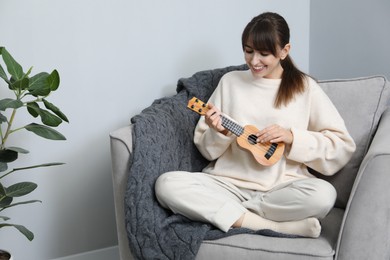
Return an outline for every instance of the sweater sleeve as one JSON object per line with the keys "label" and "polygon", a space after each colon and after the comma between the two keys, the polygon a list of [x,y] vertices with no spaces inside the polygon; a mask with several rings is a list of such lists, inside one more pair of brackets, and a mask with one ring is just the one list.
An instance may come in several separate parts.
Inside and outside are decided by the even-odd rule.
{"label": "sweater sleeve", "polygon": [[[234,135],[230,135],[226,136],[209,127],[206,123],[203,115],[199,120],[194,133],[194,142],[201,154],[207,159],[211,161],[218,158],[227,150],[230,145],[236,138]],[[211,96],[208,102],[211,102],[223,112],[222,107],[222,94],[221,85],[221,80],[220,83],[215,90]]]}
{"label": "sweater sleeve", "polygon": [[350,159],[356,148],[354,141],[347,131],[344,121],[331,101],[319,86],[315,83],[311,88],[311,97],[308,129],[291,128],[294,137],[294,141],[289,150],[286,154],[286,158],[292,160],[302,163],[311,168],[325,175],[333,175],[345,165]]}

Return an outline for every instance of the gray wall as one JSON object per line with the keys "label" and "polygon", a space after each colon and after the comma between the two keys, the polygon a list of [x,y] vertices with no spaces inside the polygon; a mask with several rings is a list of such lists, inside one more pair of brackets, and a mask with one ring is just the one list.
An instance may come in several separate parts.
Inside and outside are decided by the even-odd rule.
{"label": "gray wall", "polygon": [[310,74],[318,79],[325,79],[357,77],[381,74],[390,79],[390,0],[329,0],[327,1],[311,1],[310,22]]}
{"label": "gray wall", "polygon": [[[13,222],[23,224],[33,230],[36,237],[31,243],[16,231],[4,228],[0,232],[0,247],[11,250],[17,259],[45,260],[111,246],[117,244],[113,199],[108,135],[110,131],[128,124],[131,117],[150,104],[156,98],[174,93],[177,80],[202,70],[244,63],[240,40],[241,32],[248,21],[260,12],[271,10],[281,13],[289,22],[292,33],[292,54],[301,69],[307,71],[309,67],[309,35],[310,1],[266,0],[248,0],[244,2],[233,0],[165,0],[110,0],[0,0],[0,45],[5,46],[25,68],[34,66],[33,73],[57,68],[61,77],[60,89],[49,98],[70,118],[70,124],[64,124],[58,129],[68,138],[66,142],[54,143],[26,133],[18,133],[10,140],[10,145],[24,147],[32,152],[21,159],[19,165],[28,165],[54,161],[66,162],[65,166],[36,170],[12,176],[15,181],[28,180],[37,182],[40,187],[28,198],[43,200],[42,204],[26,205],[7,212]],[[0,81],[0,99],[5,96],[5,85]],[[28,118],[21,113],[16,116],[22,122]]]}

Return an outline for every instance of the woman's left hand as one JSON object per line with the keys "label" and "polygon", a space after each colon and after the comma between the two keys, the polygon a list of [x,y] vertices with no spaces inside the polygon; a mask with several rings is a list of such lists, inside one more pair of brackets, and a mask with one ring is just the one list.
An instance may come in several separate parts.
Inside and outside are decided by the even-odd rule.
{"label": "woman's left hand", "polygon": [[257,138],[257,142],[261,143],[265,143],[269,142],[274,143],[282,142],[288,144],[292,144],[293,140],[293,135],[291,131],[292,130],[286,129],[276,124],[275,124],[265,128],[257,133],[256,134]]}

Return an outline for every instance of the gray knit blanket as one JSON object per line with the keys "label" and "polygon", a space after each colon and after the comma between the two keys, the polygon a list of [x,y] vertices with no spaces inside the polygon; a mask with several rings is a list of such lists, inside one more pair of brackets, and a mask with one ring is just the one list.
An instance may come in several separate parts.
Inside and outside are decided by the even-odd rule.
{"label": "gray knit blanket", "polygon": [[[191,172],[199,172],[209,163],[198,151],[193,142],[193,132],[200,116],[187,108],[187,101],[195,96],[202,100],[207,101],[217,85],[222,75],[233,70],[246,70],[247,66],[243,65],[199,72],[188,78],[178,80],[177,95],[156,100],[153,104],[131,119],[133,126],[133,154],[125,198],[125,214],[127,234],[129,239],[129,246],[132,253],[137,259],[194,259],[203,240],[208,239],[215,239],[234,234],[253,232],[246,229],[233,229],[225,233],[208,224],[192,221],[180,215],[175,214],[161,207],[155,198],[154,185],[158,176],[165,172],[181,170]],[[272,235],[271,231],[262,231],[261,234]]]}

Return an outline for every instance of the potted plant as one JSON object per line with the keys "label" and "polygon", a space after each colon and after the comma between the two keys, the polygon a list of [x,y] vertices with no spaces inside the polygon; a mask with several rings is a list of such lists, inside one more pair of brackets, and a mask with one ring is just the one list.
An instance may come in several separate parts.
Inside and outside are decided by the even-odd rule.
{"label": "potted plant", "polygon": [[[27,150],[21,147],[7,146],[10,135],[22,130],[26,130],[46,139],[55,140],[67,140],[64,136],[53,128],[58,126],[64,121],[68,122],[67,118],[57,107],[46,99],[50,94],[58,89],[60,83],[60,79],[57,70],[53,70],[50,74],[46,72],[42,72],[32,76],[32,67],[25,73],[22,67],[11,55],[4,47],[0,47],[0,54],[4,62],[8,75],[0,62],[0,77],[5,81],[4,85],[0,83],[0,88],[5,88],[13,98],[4,98],[0,99],[0,229],[7,227],[12,227],[18,230],[30,241],[34,238],[34,234],[23,225],[9,223],[10,218],[3,215],[3,211],[16,206],[33,203],[40,202],[39,200],[26,200],[20,201],[20,198],[30,193],[37,188],[37,184],[26,181],[13,184],[6,187],[4,183],[5,178],[11,174],[22,170],[59,165],[64,163],[48,163],[10,169],[9,164],[15,161],[19,158],[19,154],[28,154]],[[42,123],[31,123],[16,127],[14,127],[16,112],[23,109],[29,113],[32,117],[40,119]],[[0,260],[5,259],[9,259],[10,255],[0,249]],[[3,97],[4,90],[0,91]]]}

